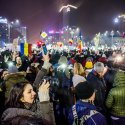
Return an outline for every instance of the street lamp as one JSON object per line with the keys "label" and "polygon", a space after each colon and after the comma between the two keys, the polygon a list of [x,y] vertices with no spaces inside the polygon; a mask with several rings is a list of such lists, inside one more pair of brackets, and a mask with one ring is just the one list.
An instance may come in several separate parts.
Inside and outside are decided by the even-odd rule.
{"label": "street lamp", "polygon": [[114,31],[112,29],[111,34],[112,37],[111,46],[113,45],[113,41]]}
{"label": "street lamp", "polygon": [[[114,23],[117,24],[119,24],[120,28],[123,33],[124,29],[124,26],[123,26],[125,22],[125,14],[123,14],[118,16],[114,19]],[[117,30],[118,30],[118,29],[117,28]]]}

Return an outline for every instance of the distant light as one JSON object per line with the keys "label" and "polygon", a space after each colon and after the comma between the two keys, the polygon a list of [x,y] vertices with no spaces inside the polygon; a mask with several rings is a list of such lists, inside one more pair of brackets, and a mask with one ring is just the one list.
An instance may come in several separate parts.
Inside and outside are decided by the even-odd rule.
{"label": "distant light", "polygon": [[16,23],[19,24],[19,20],[17,19],[16,18]]}
{"label": "distant light", "polygon": [[125,15],[123,14],[118,16],[120,18],[125,18]]}
{"label": "distant light", "polygon": [[59,32],[62,34],[65,32],[61,31]]}
{"label": "distant light", "polygon": [[112,37],[114,35],[114,31],[112,29],[111,33]]}
{"label": "distant light", "polygon": [[117,19],[116,17],[114,20],[115,23],[118,23],[119,21],[118,17]]}
{"label": "distant light", "polygon": [[50,33],[48,34],[53,34],[54,32],[54,30],[52,30],[48,32]]}
{"label": "distant light", "polygon": [[14,22],[11,22],[11,24],[14,24]]}
{"label": "distant light", "polygon": [[6,18],[2,19],[4,18],[0,18],[0,23],[7,23],[8,21]]}
{"label": "distant light", "polygon": [[76,32],[79,32],[81,30],[78,28],[77,27]]}

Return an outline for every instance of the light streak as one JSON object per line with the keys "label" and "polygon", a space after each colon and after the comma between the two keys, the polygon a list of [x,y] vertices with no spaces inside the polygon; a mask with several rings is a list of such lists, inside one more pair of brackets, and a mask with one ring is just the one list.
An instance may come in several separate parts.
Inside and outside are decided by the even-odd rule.
{"label": "light streak", "polygon": [[65,8],[72,8],[77,9],[78,7],[71,5],[67,4],[69,5],[63,6],[61,7],[59,11],[60,12]]}

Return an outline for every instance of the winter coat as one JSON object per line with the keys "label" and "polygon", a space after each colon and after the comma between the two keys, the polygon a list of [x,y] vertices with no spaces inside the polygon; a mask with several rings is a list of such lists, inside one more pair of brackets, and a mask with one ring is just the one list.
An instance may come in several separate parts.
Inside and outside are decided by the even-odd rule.
{"label": "winter coat", "polygon": [[[86,115],[90,115],[90,111],[92,110],[96,111],[96,107],[92,104],[91,104],[88,102],[84,102],[80,100],[76,102],[75,107],[76,105],[76,110],[78,118],[79,119],[84,116]],[[105,118],[101,113],[97,112],[97,113],[93,115],[89,118],[86,120],[85,121],[83,125],[107,125],[106,119]],[[71,125],[73,124],[74,120],[73,112],[72,107],[69,111],[68,119],[70,124]]]}
{"label": "winter coat", "polygon": [[55,122],[53,108],[53,104],[49,102],[41,102],[43,103],[38,102],[37,104],[36,102],[36,106],[33,106],[33,107],[29,109],[17,108],[9,108],[4,111],[2,116],[1,119],[1,123],[2,125],[6,125],[7,122],[10,121],[11,118],[12,120],[16,117],[18,116],[22,117],[26,116],[31,117],[42,118],[46,120],[54,125],[55,125]]}
{"label": "winter coat", "polygon": [[94,105],[95,103],[95,105],[98,109],[100,111],[104,109],[104,103],[106,91],[106,85],[104,79],[99,77],[99,75],[93,70],[88,74],[87,78],[86,78],[89,83],[90,84],[91,84],[93,88],[94,88],[96,93],[95,98]]}
{"label": "winter coat", "polygon": [[125,117],[125,72],[121,71],[118,71],[115,76],[114,80],[113,87],[110,91],[106,100],[106,105],[108,109],[110,109],[111,114],[115,116],[118,116]]}

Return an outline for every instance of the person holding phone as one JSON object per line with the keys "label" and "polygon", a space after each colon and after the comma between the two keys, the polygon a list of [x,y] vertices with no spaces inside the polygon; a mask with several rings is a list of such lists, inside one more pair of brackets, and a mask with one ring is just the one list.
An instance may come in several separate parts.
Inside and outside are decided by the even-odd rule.
{"label": "person holding phone", "polygon": [[42,48],[44,55],[47,55],[47,48],[45,44],[44,45],[43,43]]}
{"label": "person holding phone", "polygon": [[44,62],[42,67],[41,70],[40,69],[36,76],[35,80],[33,84],[33,85],[38,91],[39,86],[39,82],[42,81],[43,77],[47,75],[49,73],[49,69],[52,65],[49,61],[50,59],[47,53],[46,56],[43,52],[43,60]]}
{"label": "person holding phone", "polygon": [[39,99],[41,101],[38,101],[36,97],[37,93],[35,92],[34,91],[32,85],[27,81],[28,82],[23,82],[17,83],[13,86],[10,92],[10,94],[6,103],[6,108],[7,108],[3,113],[1,120],[2,125],[10,125],[9,123],[11,123],[11,125],[17,125],[19,124],[13,124],[12,120],[13,121],[16,117],[24,118],[23,117],[37,118],[41,118],[43,122],[44,122],[48,123],[45,125],[55,125],[55,120],[54,116],[53,107],[52,103],[49,102],[49,93],[48,95],[49,90],[49,86],[50,86],[49,82],[44,81],[40,86],[38,90],[39,96],[40,94]]}

